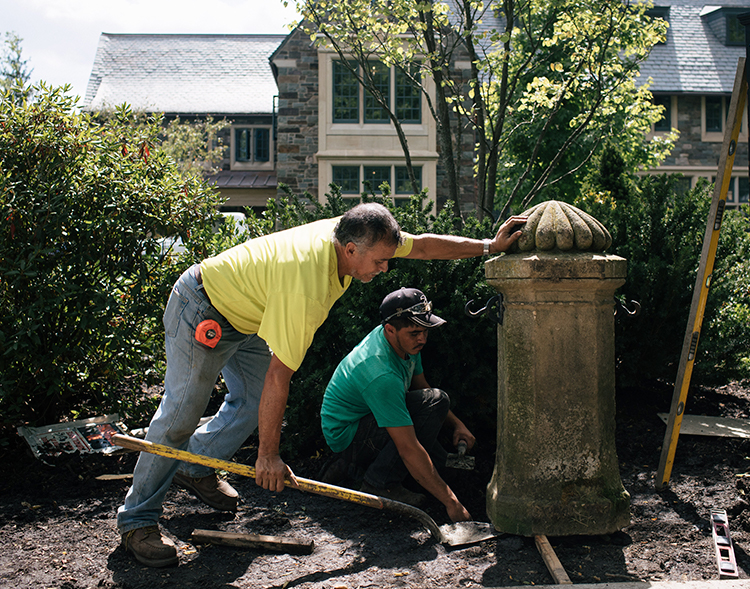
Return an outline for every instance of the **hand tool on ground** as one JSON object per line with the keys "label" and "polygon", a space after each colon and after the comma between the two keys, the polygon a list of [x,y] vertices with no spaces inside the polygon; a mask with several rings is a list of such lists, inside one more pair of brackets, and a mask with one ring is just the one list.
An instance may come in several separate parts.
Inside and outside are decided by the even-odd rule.
{"label": "hand tool on ground", "polygon": [[721,578],[733,577],[738,578],[738,572],[736,559],[729,530],[727,514],[725,510],[717,509],[712,509],[711,513],[712,535],[715,549],[718,571]]}
{"label": "hand tool on ground", "polygon": [[[484,522],[458,522],[438,527],[435,521],[425,512],[410,505],[378,496],[295,476],[299,490],[402,514],[416,519],[426,526],[433,537],[439,542],[453,547],[470,545],[495,537],[496,533],[492,525]],[[124,435],[112,435],[111,441],[119,446],[133,450],[146,452],[178,460],[206,466],[249,477],[255,478],[255,469],[247,465],[199,455],[186,451]],[[290,481],[286,481],[285,485],[295,488]]]}
{"label": "hand tool on ground", "polygon": [[446,460],[446,467],[468,470],[473,470],[475,465],[475,458],[471,456],[466,456],[467,446],[467,442],[464,440],[460,440],[457,446],[457,453],[449,453]]}

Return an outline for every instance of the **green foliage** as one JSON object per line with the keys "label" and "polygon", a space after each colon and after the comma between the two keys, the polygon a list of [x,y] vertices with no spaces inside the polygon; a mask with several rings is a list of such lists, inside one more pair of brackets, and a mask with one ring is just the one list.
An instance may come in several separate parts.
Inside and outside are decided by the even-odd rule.
{"label": "green foliage", "polygon": [[33,94],[31,89],[28,85],[31,73],[27,68],[27,61],[22,59],[21,39],[14,33],[6,31],[4,46],[0,60],[0,91],[7,92],[3,100],[11,100],[18,104],[31,98]]}
{"label": "green foliage", "polygon": [[[579,181],[605,139],[616,137],[630,171],[659,163],[672,147],[676,135],[647,137],[653,123],[661,117],[662,108],[654,105],[647,85],[636,85],[639,68],[653,46],[665,37],[667,22],[645,15],[650,3],[615,0],[493,0],[486,2],[459,0],[449,2],[410,0],[343,0],[335,2],[297,0],[297,9],[305,19],[302,26],[315,42],[332,48],[342,58],[355,59],[363,66],[376,59],[407,74],[419,70],[412,80],[423,92],[428,109],[435,120],[444,169],[458,169],[460,158],[446,158],[450,145],[460,145],[459,138],[473,131],[476,142],[477,209],[480,220],[486,212],[503,220],[511,210],[523,210],[532,200],[553,197],[569,201],[579,192]],[[471,62],[471,68],[454,69],[455,62]]]}
{"label": "green foliage", "polygon": [[[156,123],[159,127],[158,142],[160,150],[174,161],[180,173],[198,178],[217,172],[224,156],[225,146],[219,133],[231,125],[226,119],[214,120],[212,116],[182,120],[178,116],[166,122],[163,114],[157,114],[140,111],[130,111],[131,125],[149,127]],[[96,119],[102,121],[116,116],[117,108],[108,106],[95,114]]]}
{"label": "green foliage", "polygon": [[206,173],[215,173],[222,160],[225,147],[218,134],[230,125],[226,120],[215,121],[210,115],[205,118],[193,121],[181,121],[179,117],[169,121],[163,131],[163,139],[161,143],[161,149],[175,161],[183,174],[190,174],[197,177],[201,177]]}
{"label": "green foliage", "polygon": [[[691,305],[711,200],[711,186],[705,181],[686,193],[676,190],[680,176],[644,176],[636,180],[628,175],[623,161],[616,150],[608,145],[598,162],[599,168],[588,180],[587,191],[575,204],[600,220],[611,232],[613,239],[612,253],[626,258],[628,263],[627,283],[619,290],[619,298],[629,308],[633,308],[632,300],[641,303],[641,313],[632,317],[619,308],[616,325],[616,345],[618,378],[620,385],[629,385],[651,379],[675,380]],[[712,285],[703,322],[704,332],[701,338],[693,375],[694,381],[723,380],[749,376],[748,363],[750,324],[743,320],[750,310],[748,291],[750,264],[747,254],[750,247],[746,218],[739,213],[725,214]]]}
{"label": "green foliage", "polygon": [[[448,324],[430,332],[428,344],[422,352],[427,380],[433,386],[442,388],[450,394],[456,412],[471,429],[489,431],[487,439],[491,439],[496,417],[496,390],[497,342],[496,325],[487,319],[468,318],[463,310],[467,302],[474,300],[473,309],[480,307],[495,293],[484,281],[483,259],[477,258],[451,261],[392,259],[389,271],[367,284],[354,281],[344,296],[335,304],[323,326],[319,329],[300,369],[293,377],[286,415],[284,448],[291,453],[308,452],[312,454],[325,448],[319,421],[319,410],[325,388],[338,363],[380,322],[378,309],[383,298],[391,291],[407,286],[419,288],[433,301],[436,313],[447,320]],[[455,229],[451,202],[435,217],[430,214],[432,203],[425,200],[424,195],[413,196],[408,206],[394,207],[389,199],[363,194],[361,200],[381,202],[391,210],[404,231],[414,234],[428,232],[484,238],[493,234],[489,220],[481,223],[470,217],[461,229]],[[326,204],[288,194],[284,198],[271,202],[263,220],[279,229],[341,214],[359,200],[342,198],[333,185]]]}
{"label": "green foliage", "polygon": [[750,378],[750,208],[746,204],[742,210],[725,212],[722,224],[715,268],[699,345],[695,369],[697,377],[710,384]]}
{"label": "green foliage", "polygon": [[[125,415],[135,408],[122,406],[133,401],[117,398],[125,379],[135,376],[138,383],[160,377],[164,342],[161,316],[171,285],[182,270],[194,260],[212,254],[210,238],[218,197],[204,183],[182,176],[171,159],[158,149],[158,120],[137,124],[126,105],[105,121],[96,121],[77,111],[75,101],[61,90],[40,86],[35,103],[16,104],[4,95],[0,107],[0,209],[3,221],[0,245],[0,297],[4,311],[0,320],[0,419],[4,424],[47,423],[90,410],[121,409]],[[160,237],[182,237],[189,251],[179,259],[163,254]]]}
{"label": "green foliage", "polygon": [[[580,173],[608,138],[616,138],[625,165],[629,171],[658,164],[672,146],[675,136],[646,138],[653,122],[659,119],[661,108],[653,105],[648,85],[637,86],[635,82],[639,67],[655,43],[665,35],[666,22],[646,17],[647,4],[605,0],[568,0],[562,1],[531,0],[517,4],[509,58],[511,89],[504,100],[500,95],[501,77],[491,89],[489,102],[497,118],[505,118],[507,147],[501,152],[501,165],[505,172],[498,177],[498,193],[508,195],[504,210],[515,201],[525,209],[532,199],[543,200],[554,198],[570,201],[585,174]],[[492,54],[487,69],[501,71],[503,54]]]}

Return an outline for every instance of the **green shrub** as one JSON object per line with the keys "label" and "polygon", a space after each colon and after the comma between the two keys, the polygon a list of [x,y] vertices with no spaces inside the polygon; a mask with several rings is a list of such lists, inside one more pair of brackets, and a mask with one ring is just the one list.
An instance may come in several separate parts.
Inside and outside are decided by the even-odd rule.
{"label": "green shrub", "polygon": [[724,384],[731,380],[742,380],[750,377],[750,209],[746,204],[741,211],[726,211],[722,223],[715,267],[695,363],[695,373],[700,382],[708,384]]}
{"label": "green shrub", "polygon": [[[159,120],[153,119],[145,125],[135,125],[127,107],[118,108],[116,115],[100,122],[77,112],[75,102],[60,89],[41,87],[35,91],[36,102],[16,105],[5,96],[0,103],[0,208],[3,220],[0,244],[0,296],[4,312],[0,318],[0,423],[8,425],[52,423],[66,417],[122,408],[118,393],[130,376],[139,384],[152,376],[160,381],[163,350],[162,310],[174,279],[192,260],[210,253],[209,237],[218,198],[205,184],[179,175],[175,163],[158,150]],[[180,235],[189,245],[189,252],[181,260],[163,254],[159,237]]]}
{"label": "green shrub", "polygon": [[[428,344],[422,352],[427,380],[433,386],[443,388],[451,397],[456,414],[474,431],[488,431],[494,441],[496,397],[497,338],[496,325],[487,319],[468,318],[463,311],[466,303],[474,298],[474,308],[482,306],[495,291],[485,284],[483,258],[451,261],[392,260],[388,271],[367,284],[355,280],[343,297],[335,304],[323,326],[319,329],[302,365],[292,380],[286,419],[284,449],[294,455],[303,452],[314,453],[325,449],[319,422],[319,410],[325,388],[338,363],[368,333],[380,322],[379,307],[382,299],[390,292],[404,286],[420,288],[433,301],[436,313],[447,320],[447,324],[430,332]],[[381,202],[391,210],[403,230],[415,234],[429,232],[483,238],[493,234],[490,220],[480,223],[471,216],[461,229],[456,229],[450,202],[435,216],[431,215],[432,204],[422,195],[413,197],[407,207],[394,207],[387,198],[364,194],[361,200]],[[312,199],[296,197],[290,194],[270,202],[262,221],[280,229],[342,214],[360,199],[343,199],[333,185],[324,206]]]}
{"label": "green shrub", "polygon": [[[680,176],[647,176],[632,178],[623,173],[622,159],[610,145],[603,153],[597,172],[588,179],[587,190],[575,204],[600,220],[612,232],[613,246],[609,252],[626,258],[628,263],[627,283],[618,291],[618,298],[632,309],[634,300],[641,304],[640,314],[631,317],[620,309],[616,324],[616,351],[618,384],[626,386],[654,379],[674,382],[676,376],[690,310],[712,195],[712,186],[703,180],[691,191],[678,190]],[[748,314],[748,239],[746,219],[739,213],[727,213],[722,228],[712,287],[708,300],[694,373],[694,380],[726,380],[750,376],[747,364],[750,324],[742,319]]]}

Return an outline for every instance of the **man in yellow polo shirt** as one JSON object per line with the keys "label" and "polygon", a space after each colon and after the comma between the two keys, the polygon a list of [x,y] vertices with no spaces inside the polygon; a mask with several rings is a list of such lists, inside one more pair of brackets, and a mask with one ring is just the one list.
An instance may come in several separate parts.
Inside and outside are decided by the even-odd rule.
{"label": "man in yellow polo shirt", "polygon": [[[501,226],[494,239],[483,240],[430,234],[414,236],[402,232],[390,212],[380,204],[360,204],[339,218],[319,221],[254,239],[234,247],[187,270],[175,283],[164,313],[167,364],[164,395],[148,429],[147,440],[215,458],[230,459],[257,426],[260,442],[255,466],[257,484],[270,491],[282,491],[286,477],[295,483],[294,475],[278,454],[281,428],[291,377],[300,365],[315,333],[354,277],[365,283],[386,270],[392,257],[423,259],[457,259],[504,252],[520,235],[518,228],[526,218],[512,217]],[[136,465],[132,486],[118,512],[117,523],[124,547],[141,563],[157,567],[178,564],[175,544],[159,532],[158,523],[164,498],[173,479],[213,508],[232,511],[237,507],[238,493],[213,470],[142,452]],[[219,411],[206,423],[198,427],[220,373],[228,389]]]}

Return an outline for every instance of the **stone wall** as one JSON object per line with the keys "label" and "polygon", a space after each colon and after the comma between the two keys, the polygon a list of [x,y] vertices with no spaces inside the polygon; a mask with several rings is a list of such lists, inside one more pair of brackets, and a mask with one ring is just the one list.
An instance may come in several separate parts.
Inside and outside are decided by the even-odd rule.
{"label": "stone wall", "polygon": [[310,37],[298,28],[292,32],[274,56],[274,63],[278,63],[277,84],[279,90],[277,128],[277,176],[279,184],[287,184],[294,194],[301,195],[306,192],[318,197],[318,171],[315,156],[318,150],[318,62],[317,51],[311,42]]}
{"label": "stone wall", "polygon": [[[722,142],[703,142],[701,136],[701,124],[702,116],[700,95],[680,95],[678,99],[677,111],[678,115],[678,128],[680,136],[672,152],[664,161],[662,165],[675,166],[706,166],[713,167],[718,165],[721,150]],[[737,153],[735,157],[735,165],[739,162],[747,161],[748,147],[746,141],[739,141]],[[729,105],[729,97],[727,97],[727,109]],[[685,174],[690,175],[686,170]]]}
{"label": "stone wall", "polygon": [[[476,210],[477,202],[477,195],[476,180],[474,176],[475,134],[465,120],[458,121],[456,115],[452,111],[451,118],[454,131],[453,135],[454,139],[453,146],[454,156],[458,161],[457,171],[460,208],[462,212]],[[442,207],[450,196],[449,184],[445,168],[439,164],[437,172],[438,178],[437,199],[438,209]],[[451,73],[454,80],[463,84],[464,92],[468,94],[470,71],[454,68]],[[468,54],[463,54],[457,48],[455,52],[456,57],[464,63],[468,62]]]}

